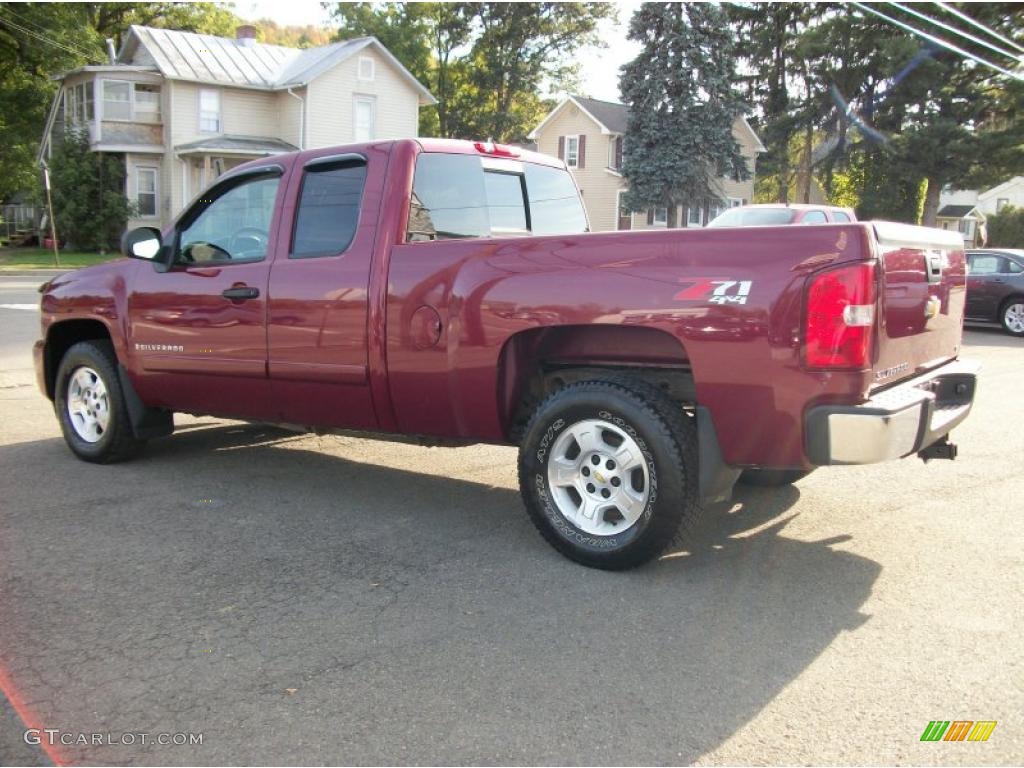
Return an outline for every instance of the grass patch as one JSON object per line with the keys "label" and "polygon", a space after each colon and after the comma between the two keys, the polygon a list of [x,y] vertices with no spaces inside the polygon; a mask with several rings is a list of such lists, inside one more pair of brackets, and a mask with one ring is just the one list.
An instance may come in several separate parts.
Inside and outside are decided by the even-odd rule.
{"label": "grass patch", "polygon": [[[41,248],[0,248],[0,271],[20,269],[49,269],[56,268],[53,251]],[[70,251],[60,251],[60,269],[73,269],[102,263],[119,258],[120,254],[116,252],[110,252],[104,254]]]}

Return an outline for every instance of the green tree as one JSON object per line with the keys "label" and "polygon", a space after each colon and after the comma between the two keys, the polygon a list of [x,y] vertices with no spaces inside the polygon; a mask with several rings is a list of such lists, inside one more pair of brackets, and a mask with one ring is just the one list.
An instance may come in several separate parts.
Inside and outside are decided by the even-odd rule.
{"label": "green tree", "polygon": [[599,21],[614,14],[613,6],[606,3],[514,3],[493,2],[477,4],[474,25],[480,29],[471,51],[469,78],[474,88],[475,108],[466,114],[461,129],[462,134],[493,138],[500,141],[521,141],[553,105],[542,100],[539,94],[544,84],[562,79],[576,68],[571,56],[583,46],[600,44],[596,33]]}
{"label": "green tree", "polygon": [[124,193],[124,165],[121,159],[113,155],[95,152],[90,149],[87,131],[80,129],[71,129],[59,144],[50,161],[52,193],[58,236],[78,249],[91,250],[116,249],[121,234],[133,210]]}
{"label": "green tree", "polygon": [[751,174],[731,130],[735,120],[744,113],[744,107],[734,86],[736,81],[733,35],[723,10],[712,4],[644,2],[631,19],[628,37],[644,45],[639,55],[623,67],[619,90],[629,109],[622,172],[629,185],[624,204],[636,211],[651,207],[668,207],[668,227],[677,227],[677,206],[692,204],[715,195],[710,184],[711,176],[728,176],[742,181]]}
{"label": "green tree", "polygon": [[[759,161],[759,176],[797,173],[806,185],[813,174],[831,197],[856,198],[858,214],[933,224],[941,188],[948,184],[961,188],[983,187],[1002,181],[1024,169],[1024,122],[1020,118],[1024,86],[960,55],[924,41],[882,18],[845,5],[823,3],[793,7],[780,4],[729,6],[729,14],[742,32],[740,45],[749,97],[757,111],[768,152]],[[1010,38],[1024,40],[1024,16],[1018,3],[982,3],[959,5],[961,10]],[[895,6],[885,6],[884,12],[946,38],[984,58],[999,59],[999,55],[932,26]],[[775,178],[777,196],[784,196],[782,178]],[[803,140],[794,154],[793,135]],[[933,7],[932,15],[951,20]],[[953,21],[954,25],[969,30],[965,23]],[[771,194],[763,183],[759,192]]]}
{"label": "green tree", "polygon": [[762,202],[789,202],[795,185],[794,144],[800,128],[799,95],[797,88],[797,45],[811,18],[821,13],[821,5],[794,3],[778,3],[758,4],[732,3],[725,6],[726,13],[737,34],[737,56],[745,65],[746,73],[740,77],[748,104],[760,106],[760,113],[752,122],[768,152],[758,157],[757,180],[757,199]]}
{"label": "green tree", "polygon": [[612,5],[604,3],[339,3],[333,14],[339,23],[338,40],[363,35],[375,35],[439,100],[436,109],[421,110],[420,134],[467,138],[493,138],[500,141],[523,140],[551,105],[540,96],[546,85],[563,82],[576,68],[571,56],[583,46],[597,44],[597,23],[615,13]]}
{"label": "green tree", "polygon": [[987,218],[987,232],[988,236],[987,245],[991,247],[1014,248],[1024,248],[1024,208],[1004,207],[1000,212]]}

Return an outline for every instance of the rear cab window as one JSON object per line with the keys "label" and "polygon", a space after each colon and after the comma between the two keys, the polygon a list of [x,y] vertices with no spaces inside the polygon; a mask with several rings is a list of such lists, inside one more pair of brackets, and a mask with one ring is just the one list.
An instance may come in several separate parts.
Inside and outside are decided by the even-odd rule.
{"label": "rear cab window", "polygon": [[422,153],[417,160],[406,238],[408,242],[509,236],[578,234],[588,231],[587,219],[572,177],[564,169],[515,160],[458,154]]}
{"label": "rear cab window", "polygon": [[358,223],[361,199],[366,178],[366,160],[353,154],[316,159],[304,167],[289,256],[294,259],[314,258],[337,255],[347,250],[354,237]]}

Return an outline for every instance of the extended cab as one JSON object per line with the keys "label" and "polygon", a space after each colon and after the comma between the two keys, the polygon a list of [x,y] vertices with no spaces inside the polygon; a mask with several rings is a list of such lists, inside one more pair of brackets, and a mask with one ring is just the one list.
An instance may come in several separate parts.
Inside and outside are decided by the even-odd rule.
{"label": "extended cab", "polygon": [[965,259],[959,234],[889,223],[590,233],[579,192],[561,160],[491,144],[422,139],[371,143],[271,157],[231,170],[191,204],[167,230],[137,229],[124,235],[125,259],[63,275],[43,287],[42,337],[34,348],[40,388],[52,400],[67,443],[80,458],[101,463],[130,458],[149,439],[172,433],[174,411],[301,426],[410,436],[443,444],[482,442],[518,444],[521,493],[533,521],[548,541],[570,558],[601,568],[627,568],[659,555],[683,522],[692,522],[706,500],[726,498],[739,477],[762,483],[791,483],[820,465],[869,463],[909,456],[953,458],[946,434],[970,412],[976,380],[974,367],[958,360],[965,300]]}

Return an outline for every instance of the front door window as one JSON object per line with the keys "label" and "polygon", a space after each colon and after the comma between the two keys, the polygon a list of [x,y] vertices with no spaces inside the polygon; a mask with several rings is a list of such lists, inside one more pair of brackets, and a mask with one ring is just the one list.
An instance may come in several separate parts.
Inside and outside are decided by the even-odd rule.
{"label": "front door window", "polygon": [[201,200],[186,219],[178,235],[177,261],[184,264],[203,263],[228,263],[240,261],[257,261],[266,257],[269,240],[269,234],[280,177],[276,174],[251,179],[227,188],[209,202]]}

